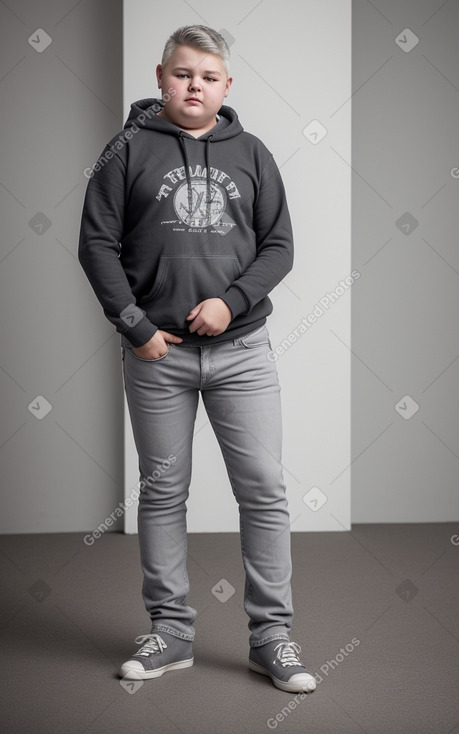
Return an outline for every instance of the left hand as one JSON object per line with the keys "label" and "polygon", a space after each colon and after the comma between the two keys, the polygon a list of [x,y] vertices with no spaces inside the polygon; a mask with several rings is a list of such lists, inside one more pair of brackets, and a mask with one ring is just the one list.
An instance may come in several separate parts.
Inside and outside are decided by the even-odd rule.
{"label": "left hand", "polygon": [[218,298],[210,298],[201,302],[190,311],[186,319],[192,322],[189,327],[190,332],[196,332],[200,335],[215,336],[221,334],[226,330],[232,319],[232,314],[230,309],[222,299]]}

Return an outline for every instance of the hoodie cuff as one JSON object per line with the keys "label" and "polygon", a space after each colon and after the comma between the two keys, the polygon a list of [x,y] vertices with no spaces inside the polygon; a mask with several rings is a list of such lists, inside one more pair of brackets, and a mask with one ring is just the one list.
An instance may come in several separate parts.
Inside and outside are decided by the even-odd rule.
{"label": "hoodie cuff", "polygon": [[239,315],[243,313],[248,311],[248,304],[245,297],[239,289],[235,287],[231,286],[220,298],[227,304],[231,311],[233,319]]}
{"label": "hoodie cuff", "polygon": [[136,325],[129,328],[123,335],[134,347],[141,347],[152,338],[158,329],[156,325],[152,324],[145,315]]}

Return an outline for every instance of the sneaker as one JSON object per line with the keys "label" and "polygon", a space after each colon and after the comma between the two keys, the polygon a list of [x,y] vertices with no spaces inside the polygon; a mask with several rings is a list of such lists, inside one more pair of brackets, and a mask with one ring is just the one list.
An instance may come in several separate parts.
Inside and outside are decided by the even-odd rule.
{"label": "sneaker", "polygon": [[316,680],[306,669],[299,660],[298,655],[302,650],[297,643],[284,640],[273,640],[259,647],[251,647],[249,657],[249,666],[250,670],[270,677],[276,687],[287,692],[313,691],[316,687]]}
{"label": "sneaker", "polygon": [[127,661],[121,667],[119,675],[129,679],[144,680],[159,677],[166,671],[191,667],[194,661],[192,650],[192,642],[164,632],[160,634],[153,633],[140,636],[135,639],[136,644],[142,644],[141,648]]}

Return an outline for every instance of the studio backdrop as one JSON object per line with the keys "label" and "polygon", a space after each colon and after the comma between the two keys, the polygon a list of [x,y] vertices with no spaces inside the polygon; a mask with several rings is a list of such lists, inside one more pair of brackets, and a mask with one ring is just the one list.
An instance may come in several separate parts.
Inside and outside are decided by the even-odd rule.
{"label": "studio backdrop", "polygon": [[[236,109],[245,129],[262,138],[275,157],[285,183],[295,234],[295,267],[271,294],[275,310],[267,321],[282,389],[284,439],[283,457],[293,531],[342,531],[357,523],[445,522],[459,519],[459,359],[456,336],[459,307],[457,230],[459,171],[457,146],[459,2],[388,0],[352,3],[346,0],[232,0],[172,0],[163,4],[149,0],[49,0],[0,3],[2,123],[0,275],[0,415],[1,533],[39,533],[137,530],[135,500],[125,516],[121,507],[136,494],[139,470],[123,393],[120,336],[106,318],[77,258],[81,214],[89,173],[108,141],[121,130],[133,100],[158,95],[155,72],[167,36],[181,24],[203,23],[222,31],[231,47],[233,84],[227,102]],[[219,450],[204,411],[200,408],[195,429],[193,474],[188,505],[189,531],[238,531],[238,512]]]}

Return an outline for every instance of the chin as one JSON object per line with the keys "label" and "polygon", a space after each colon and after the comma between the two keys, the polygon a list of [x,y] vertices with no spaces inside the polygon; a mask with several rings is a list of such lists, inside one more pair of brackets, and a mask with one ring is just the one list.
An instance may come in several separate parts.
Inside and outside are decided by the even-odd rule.
{"label": "chin", "polygon": [[188,121],[188,122],[192,121],[198,125],[205,122],[205,117],[201,115],[203,114],[198,115],[194,114],[186,114],[186,112],[183,116],[183,119]]}

